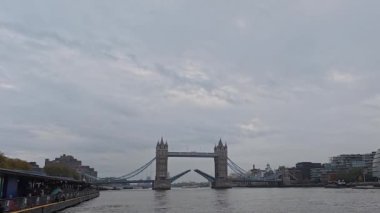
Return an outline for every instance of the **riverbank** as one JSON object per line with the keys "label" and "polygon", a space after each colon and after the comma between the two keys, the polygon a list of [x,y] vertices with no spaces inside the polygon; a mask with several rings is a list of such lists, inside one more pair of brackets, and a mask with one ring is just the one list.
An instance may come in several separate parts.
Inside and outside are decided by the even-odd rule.
{"label": "riverbank", "polygon": [[65,209],[71,207],[78,205],[83,202],[99,197],[99,192],[95,192],[90,194],[75,198],[70,199],[63,201],[58,202],[40,206],[38,206],[18,211],[14,211],[14,213],[50,213],[60,211]]}
{"label": "riverbank", "polygon": [[63,210],[70,207],[75,206],[83,202],[99,197],[99,191],[93,190],[87,190],[82,192],[70,193],[66,193],[64,199],[58,200],[53,200],[51,196],[31,197],[26,197],[18,198],[10,200],[7,200],[2,204],[4,208],[4,212],[23,213],[49,213]]}

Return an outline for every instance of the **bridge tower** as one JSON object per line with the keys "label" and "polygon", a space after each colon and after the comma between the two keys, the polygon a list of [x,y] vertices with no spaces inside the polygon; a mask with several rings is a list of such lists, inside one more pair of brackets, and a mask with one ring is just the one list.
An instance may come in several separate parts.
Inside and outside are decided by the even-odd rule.
{"label": "bridge tower", "polygon": [[171,187],[171,183],[168,177],[168,145],[166,141],[165,144],[162,137],[161,141],[157,142],[156,149],[156,173],[155,180],[153,184],[153,189],[156,190],[169,190]]}
{"label": "bridge tower", "polygon": [[227,144],[223,145],[221,138],[218,144],[218,145],[214,147],[214,152],[216,155],[215,159],[214,157],[215,167],[215,182],[213,182],[212,187],[215,188],[229,188],[231,187],[230,183],[228,179],[228,172],[227,163],[228,157]]}

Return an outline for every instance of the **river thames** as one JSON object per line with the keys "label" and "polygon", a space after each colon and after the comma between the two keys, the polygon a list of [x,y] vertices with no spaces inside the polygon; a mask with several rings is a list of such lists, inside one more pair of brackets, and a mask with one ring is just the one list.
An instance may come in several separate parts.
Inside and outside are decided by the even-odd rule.
{"label": "river thames", "polygon": [[166,191],[138,190],[101,191],[100,197],[65,210],[64,213],[87,213],[100,212],[98,213],[110,212],[117,213],[126,212],[130,213],[135,212],[180,213],[185,212],[214,212],[227,213],[231,212],[242,213],[246,212],[265,213],[291,212],[294,213],[319,213],[323,212],[336,213],[363,213],[367,212],[370,213],[379,212],[380,206],[380,190],[374,189],[362,190],[364,189],[336,189],[314,188],[236,188],[225,190],[214,190],[207,188],[193,188],[189,189],[181,188],[173,188],[172,190]]}

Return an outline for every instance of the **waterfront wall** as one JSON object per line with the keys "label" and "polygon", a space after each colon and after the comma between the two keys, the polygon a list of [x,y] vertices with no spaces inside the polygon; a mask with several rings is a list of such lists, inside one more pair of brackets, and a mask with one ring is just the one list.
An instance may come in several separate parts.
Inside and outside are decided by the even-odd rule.
{"label": "waterfront wall", "polygon": [[2,200],[2,206],[6,208],[4,208],[5,212],[24,213],[49,213],[59,211],[69,207],[77,205],[83,202],[88,200],[93,199],[99,196],[99,191],[88,191],[86,192],[78,192],[71,195],[67,194],[65,200],[58,201],[54,201],[50,196],[38,197],[33,197],[17,198],[10,200]]}
{"label": "waterfront wall", "polygon": [[76,198],[71,199],[64,201],[59,202],[31,208],[22,210],[20,211],[15,211],[18,213],[50,213],[58,211],[77,205],[81,203],[95,198],[99,196],[99,192]]}

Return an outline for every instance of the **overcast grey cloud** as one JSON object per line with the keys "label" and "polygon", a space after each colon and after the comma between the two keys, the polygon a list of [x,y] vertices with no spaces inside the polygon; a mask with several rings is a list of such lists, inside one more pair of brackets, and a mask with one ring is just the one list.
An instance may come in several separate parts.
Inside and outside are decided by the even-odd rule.
{"label": "overcast grey cloud", "polygon": [[[53,158],[63,153],[72,154],[98,170],[101,176],[121,175],[150,160],[154,155],[155,142],[162,136],[167,139],[171,150],[184,151],[189,150],[210,151],[221,136],[229,145],[229,157],[248,170],[253,163],[262,168],[268,162],[274,167],[281,165],[291,166],[300,161],[326,162],[330,156],[343,153],[367,153],[379,148],[380,131],[380,67],[379,52],[380,48],[379,1],[330,0],[314,1],[301,0],[283,1],[75,1],[9,1],[0,1],[0,134],[1,150],[7,155],[43,163],[44,158]],[[213,169],[211,160],[173,159],[170,163],[170,173],[198,167],[212,174]]]}

